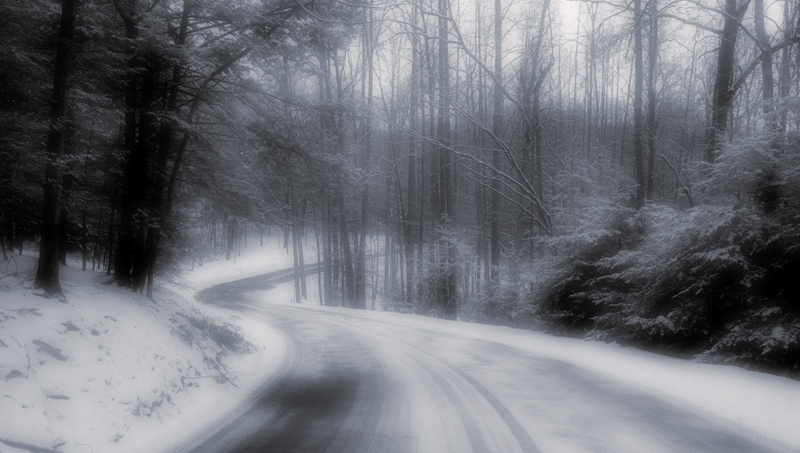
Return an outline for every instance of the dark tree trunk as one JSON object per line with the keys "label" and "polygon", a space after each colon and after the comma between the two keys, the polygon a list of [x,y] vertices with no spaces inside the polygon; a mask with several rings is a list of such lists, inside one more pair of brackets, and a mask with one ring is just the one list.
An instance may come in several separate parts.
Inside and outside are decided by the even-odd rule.
{"label": "dark tree trunk", "polygon": [[299,229],[297,237],[298,245],[298,254],[299,264],[301,271],[300,277],[301,287],[301,294],[304,299],[307,299],[307,285],[306,274],[304,271],[305,266],[304,251],[304,246],[303,241],[305,237],[306,228],[305,227],[305,216],[307,209],[307,203],[305,200],[298,206],[299,224]]}
{"label": "dark tree trunk", "polygon": [[107,249],[107,253],[106,274],[109,275],[111,274],[113,270],[114,256],[113,252],[114,238],[114,223],[116,211],[116,207],[115,198],[117,197],[112,197],[111,204],[111,208],[110,217],[108,225],[107,240],[108,240]]}
{"label": "dark tree trunk", "polygon": [[[69,236],[70,206],[70,202],[74,180],[73,170],[74,166],[72,162],[67,162],[66,169],[62,174],[60,211],[59,218],[59,261],[62,266],[67,266],[67,247]],[[63,156],[67,157],[73,154],[74,148],[74,129],[73,125],[74,117],[72,109],[68,108],[67,119],[65,125],[65,132],[63,150]]]}
{"label": "dark tree trunk", "polygon": [[4,246],[8,248],[6,249],[13,254],[14,246],[14,217],[13,213],[9,213],[6,222],[5,227],[5,231],[7,242]]}
{"label": "dark tree trunk", "polygon": [[[530,78],[532,101],[531,111],[528,116],[528,123],[532,129],[533,141],[531,169],[534,189],[542,203],[544,198],[543,148],[544,144],[544,132],[542,122],[540,94],[541,87],[553,63],[541,67],[541,49],[546,30],[546,22],[550,0],[545,0],[542,6],[538,34],[532,57],[532,69]],[[547,214],[543,207],[532,203],[540,224],[549,225],[550,220],[547,218]],[[535,248],[533,236],[542,233],[541,228],[537,227],[537,231],[533,231],[535,222],[531,218],[530,225],[530,234],[531,238],[530,251],[530,258],[534,258]],[[543,259],[544,251],[544,244],[540,241],[539,252],[539,257]]]}
{"label": "dark tree trunk", "polygon": [[724,26],[722,31],[718,53],[717,69],[712,94],[711,118],[707,134],[705,152],[705,160],[713,165],[721,148],[727,128],[728,116],[735,94],[733,87],[735,65],[736,61],[735,52],[740,22],[749,5],[749,0],[740,0],[742,5],[737,5],[737,0],[725,0]]}
{"label": "dark tree trunk", "polygon": [[320,238],[320,227],[318,222],[317,203],[313,203],[312,207],[313,209],[313,215],[314,229],[316,244],[317,266],[317,270],[318,290],[320,305],[324,306],[325,304],[323,288],[323,278],[322,265],[323,265],[321,253]]}
{"label": "dark tree trunk", "polygon": [[[792,62],[791,47],[787,46],[783,48],[782,52],[779,76],[779,90],[781,101],[788,100],[792,86],[791,82]],[[784,1],[784,8],[783,13],[784,23],[783,30],[790,30],[792,19],[790,9],[791,1]],[[784,132],[786,131],[788,120],[788,109],[782,108],[779,120],[779,131]]]}
{"label": "dark tree trunk", "polygon": [[[417,201],[416,178],[417,178],[416,163],[417,156],[416,149],[416,140],[412,140],[412,150],[408,162],[408,189],[403,237],[404,235],[406,280],[406,303],[411,306],[414,300],[415,286],[415,266],[414,259],[416,235],[416,210],[413,204]],[[412,112],[412,121],[416,121],[415,116],[415,112]]]}
{"label": "dark tree trunk", "polygon": [[157,90],[155,82],[156,68],[150,66],[142,76],[141,101],[139,109],[137,144],[129,166],[131,184],[128,188],[133,191],[126,196],[130,202],[133,215],[132,233],[131,268],[130,278],[133,291],[143,292],[147,276],[147,250],[155,245],[154,237],[148,237],[146,225],[157,218],[152,209],[152,205],[147,202],[152,200],[151,166],[153,142],[152,135],[154,119],[152,112]]}
{"label": "dark tree trunk", "polygon": [[[155,178],[151,200],[151,211],[156,218],[148,229],[144,256],[147,282],[146,291],[146,296],[152,299],[155,270],[161,239],[170,221],[171,213],[171,200],[164,199],[167,183],[166,177],[168,161],[173,152],[173,144],[174,126],[170,119],[164,119],[161,124]],[[177,98],[182,77],[182,67],[180,63],[176,63],[173,67],[167,98],[167,111],[174,112],[177,107]],[[187,34],[190,9],[187,1],[184,1],[180,28],[175,44],[178,48],[185,44]]]}
{"label": "dark tree trunk", "polygon": [[595,43],[596,17],[596,9],[592,8],[591,2],[587,8],[589,12],[591,20],[591,28],[587,37],[588,43],[586,50],[586,60],[585,64],[587,81],[585,90],[586,96],[586,162],[590,169],[592,156],[591,153],[591,147],[593,139],[594,121],[594,103],[593,99],[595,95],[596,67],[596,47]]}
{"label": "dark tree trunk", "polygon": [[[321,207],[318,202],[314,204],[315,222],[317,218],[321,218],[321,224],[317,230],[318,241],[321,234],[322,246],[322,270],[320,294],[320,303],[329,306],[334,306],[332,273],[333,269],[331,236],[332,232],[331,207],[331,197],[326,192],[321,201]],[[330,68],[330,58],[329,54],[321,50],[319,54],[319,64],[320,68],[318,80],[319,99],[324,102],[333,102]],[[322,123],[325,136],[336,133],[336,121],[334,115],[327,111],[322,113]],[[321,208],[318,216],[317,207]]]}
{"label": "dark tree trunk", "polygon": [[346,217],[345,209],[343,200],[343,196],[340,195],[338,202],[339,207],[340,239],[344,257],[345,294],[347,299],[346,306],[351,308],[355,308],[355,283],[352,252],[349,229]]}
{"label": "dark tree trunk", "polygon": [[656,143],[656,130],[657,126],[656,117],[656,105],[657,101],[656,82],[656,68],[659,44],[658,27],[658,4],[657,0],[651,0],[649,49],[648,54],[649,65],[648,74],[648,104],[647,123],[648,153],[647,184],[646,199],[651,202],[654,198],[654,185]]}
{"label": "dark tree trunk", "polygon": [[64,152],[65,132],[69,100],[72,53],[72,41],[74,37],[76,11],[78,0],[63,0],[59,27],[56,60],[50,116],[50,126],[47,142],[48,161],[45,167],[45,180],[43,186],[43,199],[41,237],[39,259],[35,284],[50,296],[64,294],[60,285],[58,255],[59,225],[61,194],[61,159]]}
{"label": "dark tree trunk", "polygon": [[[129,286],[131,282],[131,271],[133,264],[132,256],[134,248],[134,217],[138,207],[138,180],[136,172],[138,158],[137,145],[137,115],[139,88],[139,76],[136,67],[136,61],[132,55],[129,61],[130,65],[125,95],[124,134],[124,146],[125,156],[123,164],[123,183],[120,212],[120,226],[117,239],[117,248],[114,263],[114,271],[115,277],[121,286]],[[138,36],[137,24],[124,11],[118,10],[126,26],[126,37],[133,42]],[[135,50],[129,48],[128,52],[132,54]]]}
{"label": "dark tree trunk", "polygon": [[[415,297],[415,266],[414,259],[416,235],[416,210],[414,205],[417,201],[417,170],[418,140],[411,136],[409,154],[407,166],[407,195],[403,233],[405,251],[406,287],[406,304],[412,307]],[[412,51],[411,92],[416,93],[422,88],[418,82],[418,78],[420,74],[419,45],[416,34],[410,36]],[[418,109],[417,96],[410,96],[410,112],[409,119],[410,129],[416,133],[419,129],[417,118]],[[417,9],[413,9],[412,24],[417,27]]]}
{"label": "dark tree trunk", "polygon": [[[361,220],[356,271],[356,290],[355,309],[366,309],[366,239],[369,226],[369,182],[367,177],[363,183],[361,191]],[[367,104],[367,111],[371,112],[373,89],[373,75],[374,71],[372,57],[372,8],[369,7],[369,19],[367,23],[364,42],[365,58],[364,64],[368,73],[366,98]],[[372,116],[370,112],[366,116],[364,132],[364,157],[362,165],[365,175],[368,175],[372,149]]]}
{"label": "dark tree trunk", "polygon": [[307,285],[305,272],[304,247],[303,240],[305,233],[305,224],[304,220],[305,210],[305,203],[298,203],[297,188],[293,179],[292,183],[293,187],[292,201],[293,221],[292,225],[293,229],[292,234],[297,257],[298,275],[300,286],[300,294],[303,299],[307,299]]}
{"label": "dark tree trunk", "polygon": [[634,27],[634,132],[633,138],[636,182],[637,185],[634,205],[637,210],[643,208],[646,202],[646,181],[644,161],[644,136],[643,113],[643,49],[641,25],[642,17],[641,0],[633,0],[635,20]]}
{"label": "dark tree trunk", "polygon": [[369,196],[366,189],[362,189],[361,200],[361,221],[357,255],[356,260],[355,291],[355,302],[353,308],[360,309],[366,309],[366,240],[368,227],[369,209]]}
{"label": "dark tree trunk", "polygon": [[289,182],[291,218],[291,223],[293,262],[293,272],[295,292],[295,303],[301,303],[301,297],[305,298],[304,294],[302,294],[300,281],[303,266],[301,257],[302,243],[299,221],[299,209],[295,181],[295,177],[291,174]]}
{"label": "dark tree trunk", "polygon": [[[489,288],[490,298],[494,294],[499,278],[500,252],[499,226],[500,220],[500,187],[498,170],[501,164],[501,152],[498,148],[492,151],[492,176],[490,202],[490,275]],[[495,11],[494,38],[495,42],[494,69],[493,120],[492,132],[497,140],[501,138],[503,125],[502,70],[502,21],[503,21],[501,0],[496,0],[494,5]]]}
{"label": "dark tree trunk", "polygon": [[344,283],[340,284],[342,293],[341,299],[338,291],[334,293],[333,289],[339,289],[340,282],[342,281],[341,254],[342,249],[339,231],[338,198],[332,196],[331,203],[328,208],[329,221],[329,231],[331,266],[331,290],[334,295],[332,300],[335,306],[346,306],[346,296],[344,293]]}
{"label": "dark tree trunk", "polygon": [[235,235],[237,227],[237,222],[235,218],[231,218],[228,223],[229,229],[227,234],[226,243],[226,261],[231,260],[233,253],[234,247],[234,243]]}
{"label": "dark tree trunk", "polygon": [[[339,237],[338,244],[344,256],[342,289],[345,299],[342,305],[348,307],[353,307],[355,302],[355,282],[352,251],[344,201],[344,190],[341,186],[336,188],[336,193],[334,201],[339,214],[334,216],[332,223],[335,227],[338,219]],[[336,123],[337,147],[337,154],[345,155],[345,119],[340,117]],[[333,59],[336,78],[337,98],[338,102],[344,102],[344,88],[337,56],[335,53]],[[334,269],[334,274],[340,270],[338,264]],[[338,247],[333,246],[333,250],[338,254]],[[338,281],[338,276],[334,275],[333,281]]]}
{"label": "dark tree trunk", "polygon": [[86,212],[84,208],[81,214],[81,232],[80,247],[81,251],[82,271],[86,271],[86,266],[88,254],[88,235],[86,217]]}
{"label": "dark tree trunk", "polygon": [[776,131],[780,128],[777,119],[769,116],[773,110],[774,85],[773,62],[770,40],[766,31],[764,13],[764,0],[755,0],[754,11],[756,35],[758,39],[761,51],[762,87],[762,93],[763,111],[766,116],[767,125],[767,129],[772,132]]}
{"label": "dark tree trunk", "polygon": [[98,221],[98,225],[92,246],[92,271],[100,268],[102,261],[103,250],[102,243],[103,239],[102,235],[104,218],[101,209],[100,213],[100,217]]}
{"label": "dark tree trunk", "polygon": [[[439,0],[439,101],[438,138],[442,146],[440,150],[440,157],[439,178],[441,190],[440,213],[444,221],[444,225],[448,231],[454,231],[455,211],[454,180],[455,170],[452,153],[449,149],[451,136],[451,129],[449,113],[450,103],[450,69],[448,40],[449,36],[448,26],[449,8],[449,0]],[[441,259],[444,278],[440,285],[439,303],[443,306],[443,318],[456,320],[457,316],[457,292],[456,253],[455,244],[446,238],[442,243],[443,251]]]}
{"label": "dark tree trunk", "polygon": [[332,225],[331,210],[330,206],[331,202],[330,197],[326,197],[325,204],[325,208],[323,214],[323,248],[324,252],[323,257],[324,264],[323,268],[324,294],[324,301],[326,305],[331,306],[335,305],[333,297],[333,276],[332,274],[334,266],[332,260],[333,260],[332,247]]}

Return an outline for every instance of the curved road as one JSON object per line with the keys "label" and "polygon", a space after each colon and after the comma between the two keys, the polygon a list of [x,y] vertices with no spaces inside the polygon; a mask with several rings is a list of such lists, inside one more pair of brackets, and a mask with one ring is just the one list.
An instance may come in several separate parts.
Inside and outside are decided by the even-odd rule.
{"label": "curved road", "polygon": [[272,288],[274,284],[292,280],[291,269],[219,285],[197,293],[196,300],[236,312],[239,316],[258,317],[280,329],[290,340],[289,352],[277,376],[271,377],[251,406],[191,451],[198,452],[560,452],[777,452],[775,445],[746,435],[711,418],[566,363],[506,346],[452,333],[444,334],[403,320],[400,316],[383,317],[341,309],[316,310],[305,307],[265,303],[248,298],[247,292]]}

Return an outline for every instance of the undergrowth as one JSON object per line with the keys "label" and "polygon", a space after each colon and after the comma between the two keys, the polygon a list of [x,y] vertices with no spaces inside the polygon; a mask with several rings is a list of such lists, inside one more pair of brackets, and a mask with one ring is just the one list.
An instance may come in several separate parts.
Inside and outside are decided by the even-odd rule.
{"label": "undergrowth", "polygon": [[480,322],[519,324],[517,317],[527,318],[527,324],[555,334],[577,336],[635,346],[669,355],[709,362],[730,364],[800,379],[800,183],[800,153],[795,142],[764,145],[769,140],[750,140],[729,145],[713,167],[701,162],[692,171],[697,206],[685,209],[655,203],[637,212],[625,200],[607,201],[590,207],[575,229],[548,240],[549,256],[533,261],[522,273],[523,285],[504,277],[490,304],[503,307],[502,316],[486,316]]}
{"label": "undergrowth", "polygon": [[536,235],[518,222],[516,231],[498,242],[502,249],[499,267],[490,266],[488,230],[447,228],[434,229],[435,246],[407,257],[414,280],[413,288],[398,287],[385,292],[387,309],[439,317],[452,271],[458,274],[458,317],[461,321],[512,326],[639,347],[663,354],[706,362],[724,363],[800,379],[800,187],[800,137],[795,133],[754,135],[727,145],[713,165],[703,161],[683,162],[681,184],[672,195],[662,194],[637,211],[631,196],[636,186],[623,181],[571,192],[575,200],[551,208],[553,236]]}

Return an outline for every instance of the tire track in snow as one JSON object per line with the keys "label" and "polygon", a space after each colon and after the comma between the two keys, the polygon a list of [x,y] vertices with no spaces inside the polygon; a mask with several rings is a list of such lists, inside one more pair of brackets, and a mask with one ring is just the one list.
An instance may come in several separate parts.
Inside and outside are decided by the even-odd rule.
{"label": "tire track in snow", "polygon": [[476,389],[489,403],[503,420],[511,431],[519,444],[525,452],[534,453],[541,453],[539,449],[518,420],[508,409],[505,405],[496,398],[490,391],[471,376],[463,371],[449,364],[446,364],[450,369],[461,377]]}
{"label": "tire track in snow", "polygon": [[[470,401],[465,398],[461,398],[454,389],[460,387],[452,385],[443,377],[448,372],[452,373],[476,390],[491,407],[508,429],[523,452],[530,453],[541,453],[541,451],[522,425],[506,406],[485,387],[473,377],[444,360],[433,355],[429,352],[422,349],[388,337],[381,337],[387,342],[391,342],[397,347],[408,350],[407,355],[435,381],[456,409],[463,424],[473,450],[477,452],[495,451],[497,447],[491,447],[481,432],[480,425],[470,414],[465,401]],[[434,362],[435,366],[424,362]],[[369,330],[363,326],[361,330]],[[451,376],[450,381],[454,380]]]}

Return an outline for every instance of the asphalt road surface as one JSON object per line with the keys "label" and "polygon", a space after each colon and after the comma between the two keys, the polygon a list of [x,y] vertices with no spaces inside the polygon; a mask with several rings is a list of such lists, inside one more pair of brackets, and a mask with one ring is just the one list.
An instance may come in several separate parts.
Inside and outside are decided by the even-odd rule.
{"label": "asphalt road surface", "polygon": [[227,309],[243,317],[256,317],[282,331],[289,339],[290,348],[277,376],[265,377],[265,383],[251,407],[223,423],[218,431],[207,436],[194,452],[515,452],[695,452],[744,453],[780,451],[776,447],[707,416],[569,364],[515,348],[462,335],[447,334],[402,322],[345,309],[316,310],[304,307],[255,301],[247,293],[293,279],[290,269],[219,285],[197,293],[197,301]]}

